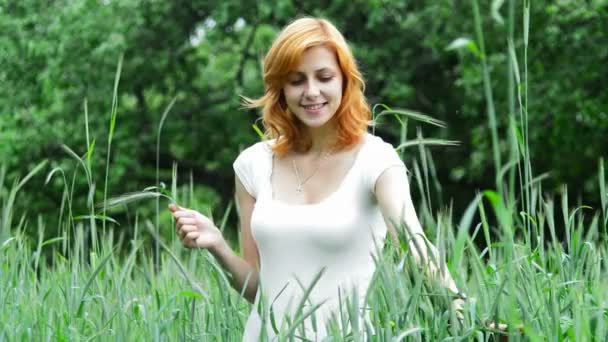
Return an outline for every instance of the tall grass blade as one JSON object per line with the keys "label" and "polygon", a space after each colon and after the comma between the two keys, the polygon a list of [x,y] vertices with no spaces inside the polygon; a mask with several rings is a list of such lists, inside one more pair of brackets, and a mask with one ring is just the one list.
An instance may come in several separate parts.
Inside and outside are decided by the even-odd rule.
{"label": "tall grass blade", "polygon": [[410,147],[425,146],[457,146],[461,145],[459,141],[454,141],[441,139],[431,138],[422,138],[413,140],[402,143],[394,149],[399,150],[405,149]]}
{"label": "tall grass blade", "polygon": [[504,23],[504,20],[499,11],[502,6],[504,2],[504,0],[493,0],[491,6],[491,15],[494,20],[501,25],[505,24]]}
{"label": "tall grass blade", "polygon": [[601,209],[603,219],[603,223],[604,235],[606,235],[606,229],[608,225],[608,205],[607,207],[608,192],[606,188],[605,179],[604,159],[600,157],[599,162],[599,184]]}
{"label": "tall grass blade", "polygon": [[514,78],[515,76],[516,83],[519,87],[521,83],[520,73],[519,69],[519,65],[517,59],[513,42],[509,37],[508,42],[508,47],[510,62],[514,69],[513,72]]}
{"label": "tall grass blade", "polygon": [[452,272],[460,269],[460,265],[464,251],[465,243],[469,235],[469,231],[476,211],[482,198],[482,194],[477,194],[468,206],[463,215],[458,226],[458,231],[455,243],[453,249],[452,259],[454,262]]}
{"label": "tall grass blade", "polygon": [[[9,192],[8,198],[6,198],[2,204],[2,215],[0,218],[0,243],[5,241],[9,233],[12,223],[13,207],[17,194],[26,183],[46,166],[48,162],[46,159],[38,163],[21,181],[16,180],[13,186]],[[1,172],[2,182],[4,182],[5,169],[4,166]],[[2,199],[2,190],[0,186],[0,199]]]}
{"label": "tall grass blade", "polygon": [[90,184],[92,181],[92,177],[87,166],[84,162],[82,158],[68,146],[64,144],[61,144],[60,147],[69,155],[79,163],[83,168],[85,172],[87,178],[87,182]]}
{"label": "tall grass blade", "polygon": [[78,307],[76,314],[77,316],[81,316],[84,303],[85,303],[85,296],[97,275],[99,274],[107,262],[108,262],[115,252],[118,246],[114,246],[114,247],[101,261],[87,281],[85,287],[83,288]]}
{"label": "tall grass blade", "polygon": [[[491,131],[493,155],[495,175],[497,174],[502,167],[501,156],[499,146],[499,141],[496,118],[489,70],[487,62],[481,17],[477,0],[471,0],[474,14],[474,19],[476,35],[480,50],[483,57],[481,60],[484,88],[484,93],[486,101],[486,107],[489,125]],[[499,185],[496,189],[500,189]]]}
{"label": "tall grass blade", "polygon": [[[103,200],[105,204],[107,198],[108,184],[109,171],[112,141],[114,133],[117,118],[118,96],[118,88],[122,69],[123,59],[124,56],[121,53],[118,63],[115,75],[113,91],[110,124],[108,136],[107,152],[106,157],[105,179],[104,184],[104,191]],[[93,225],[92,233],[93,249],[96,250],[97,236]],[[105,234],[106,225],[104,220],[102,223],[102,229]],[[107,207],[104,207],[102,216],[106,216]]]}
{"label": "tall grass blade", "polygon": [[[161,134],[164,123],[169,113],[173,107],[177,99],[177,96],[174,96],[166,108],[161,116],[157,131],[156,157],[156,185],[158,186],[160,183],[159,174],[160,164],[160,148]],[[155,219],[156,233],[159,234],[160,220],[160,202],[158,197],[156,203],[156,212]],[[159,265],[159,260],[158,256],[160,252],[159,246],[157,241],[155,241],[155,265],[158,269]]]}
{"label": "tall grass blade", "polygon": [[405,109],[386,109],[381,112],[375,117],[374,122],[377,123],[382,116],[389,115],[394,115],[398,117],[402,116],[403,117],[432,125],[440,127],[445,128],[446,126],[445,122],[434,118],[430,116],[416,111]]}
{"label": "tall grass blade", "polygon": [[148,231],[154,239],[158,241],[159,245],[166,251],[178,267],[179,270],[190,285],[198,294],[202,295],[205,299],[209,299],[209,295],[204,291],[189,273],[174,253],[170,249],[169,247],[164,244],[161,240],[160,236],[157,235],[155,230],[150,221],[146,221]]}

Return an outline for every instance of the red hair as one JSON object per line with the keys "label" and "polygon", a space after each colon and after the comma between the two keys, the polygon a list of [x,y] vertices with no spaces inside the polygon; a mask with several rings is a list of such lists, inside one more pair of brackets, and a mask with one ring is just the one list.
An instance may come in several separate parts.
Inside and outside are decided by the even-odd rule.
{"label": "red hair", "polygon": [[276,38],[264,59],[263,76],[265,87],[265,94],[256,100],[243,97],[245,106],[249,108],[263,107],[262,119],[266,138],[276,138],[277,143],[272,147],[273,151],[280,155],[292,150],[299,151],[307,151],[311,148],[312,142],[304,133],[302,125],[288,109],[283,93],[283,88],[288,74],[297,68],[306,49],[322,45],[334,51],[343,76],[343,86],[341,103],[334,116],[338,125],[337,149],[343,149],[355,145],[365,133],[371,117],[371,112],[363,93],[365,88],[365,84],[349,46],[341,33],[328,20],[317,18],[306,17],[295,20],[285,27]]}

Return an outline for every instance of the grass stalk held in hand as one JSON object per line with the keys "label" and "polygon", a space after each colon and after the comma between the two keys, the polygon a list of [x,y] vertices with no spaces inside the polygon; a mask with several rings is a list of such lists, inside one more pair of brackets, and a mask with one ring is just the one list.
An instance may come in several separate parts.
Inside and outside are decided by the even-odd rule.
{"label": "grass stalk held in hand", "polygon": [[116,207],[120,205],[124,205],[143,200],[152,199],[157,199],[164,198],[168,199],[172,203],[176,203],[175,199],[171,196],[163,192],[167,192],[161,187],[148,187],[142,191],[126,193],[106,200],[105,202],[99,203],[96,206],[99,208],[104,208],[102,207],[111,208]]}
{"label": "grass stalk held in hand", "polygon": [[[168,115],[175,103],[178,97],[174,97],[166,108],[161,117],[158,127],[157,133],[156,156],[156,184],[160,184],[159,174],[160,166],[159,167],[160,159],[160,146],[161,134],[164,123]],[[156,230],[156,234],[159,235],[160,223],[160,204],[159,202],[160,198],[157,198],[156,203],[155,224]],[[160,248],[159,244],[157,240],[155,240],[155,264],[157,268],[159,264],[159,260],[158,257],[160,252]]]}

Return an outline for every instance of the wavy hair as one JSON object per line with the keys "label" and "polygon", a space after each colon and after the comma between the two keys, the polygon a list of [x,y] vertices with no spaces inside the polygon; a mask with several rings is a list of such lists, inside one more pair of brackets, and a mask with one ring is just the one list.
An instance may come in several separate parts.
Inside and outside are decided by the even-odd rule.
{"label": "wavy hair", "polygon": [[264,59],[263,72],[263,77],[265,88],[265,94],[256,100],[243,97],[243,105],[248,108],[257,108],[262,107],[263,112],[262,119],[265,130],[265,138],[276,138],[276,143],[272,148],[274,152],[280,155],[292,150],[299,151],[308,151],[312,145],[312,140],[303,132],[303,125],[289,110],[284,97],[283,90],[287,75],[297,67],[305,50],[321,45],[329,48],[335,52],[343,77],[343,86],[341,103],[334,116],[338,125],[337,149],[347,148],[357,143],[366,131],[371,118],[371,112],[364,96],[365,84],[349,46],[341,33],[327,19],[308,17],[303,17],[292,22],[281,31],[273,43]]}

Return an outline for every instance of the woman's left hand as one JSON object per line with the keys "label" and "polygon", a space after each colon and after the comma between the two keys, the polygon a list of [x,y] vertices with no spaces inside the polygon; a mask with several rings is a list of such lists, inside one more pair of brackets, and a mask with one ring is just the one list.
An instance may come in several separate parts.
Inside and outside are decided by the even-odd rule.
{"label": "woman's left hand", "polygon": [[461,298],[455,298],[452,302],[452,308],[455,312],[457,318],[462,322],[464,319],[464,313],[463,315],[465,301]]}

